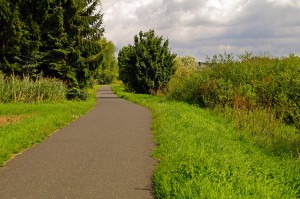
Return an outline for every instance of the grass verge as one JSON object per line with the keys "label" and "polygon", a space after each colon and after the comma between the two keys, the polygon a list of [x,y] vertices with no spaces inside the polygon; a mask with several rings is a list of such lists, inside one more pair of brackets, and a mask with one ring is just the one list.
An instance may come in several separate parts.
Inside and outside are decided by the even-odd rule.
{"label": "grass verge", "polygon": [[152,126],[155,137],[155,141],[158,145],[153,154],[159,163],[154,174],[154,190],[157,198],[251,198],[300,198],[300,158],[290,158],[286,156],[274,156],[254,144],[250,138],[241,135],[232,124],[222,117],[217,116],[208,111],[199,108],[199,107],[181,102],[171,101],[160,98],[147,95],[139,95],[124,92],[121,87],[114,86],[114,90],[119,96],[147,107],[152,111],[154,121]]}
{"label": "grass verge", "polygon": [[[38,143],[57,130],[61,128],[88,111],[93,107],[96,101],[95,95],[98,88],[95,87],[94,89],[90,89],[88,99],[85,101],[64,101],[57,103],[52,102],[28,104],[22,103],[16,103],[0,104],[0,118],[4,121],[0,127],[0,166],[3,166],[7,160],[11,158],[13,155],[18,153],[25,149],[30,147],[37,143]],[[10,118],[18,118],[14,120]]]}

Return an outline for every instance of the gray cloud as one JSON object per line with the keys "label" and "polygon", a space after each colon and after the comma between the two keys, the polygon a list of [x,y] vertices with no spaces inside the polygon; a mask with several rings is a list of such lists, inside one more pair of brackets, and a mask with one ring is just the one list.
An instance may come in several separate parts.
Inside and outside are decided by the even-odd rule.
{"label": "gray cloud", "polygon": [[229,53],[240,54],[246,51],[257,54],[267,51],[272,55],[277,56],[285,56],[292,52],[300,55],[300,2],[297,0],[102,0],[104,16],[104,23],[106,30],[105,36],[116,44],[118,49],[133,42],[133,36],[137,34],[140,30],[147,31],[150,29],[155,29],[157,34],[169,39],[172,50],[180,56],[187,55],[195,56],[202,61],[206,55],[210,56],[221,53],[225,51]]}

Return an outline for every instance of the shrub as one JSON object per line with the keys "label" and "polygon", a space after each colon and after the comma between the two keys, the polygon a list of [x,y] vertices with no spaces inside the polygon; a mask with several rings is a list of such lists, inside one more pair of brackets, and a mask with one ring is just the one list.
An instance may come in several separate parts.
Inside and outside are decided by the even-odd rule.
{"label": "shrub", "polygon": [[86,100],[87,98],[87,93],[84,91],[78,88],[74,88],[76,87],[69,89],[66,94],[66,98],[69,100]]}
{"label": "shrub", "polygon": [[282,58],[260,57],[256,57],[248,54],[239,56],[240,60],[235,60],[232,55],[224,54],[226,55],[215,56],[211,59],[209,59],[206,67],[200,69],[192,75],[182,78],[175,77],[168,86],[169,90],[168,97],[174,99],[178,99],[193,103],[199,104],[203,107],[213,108],[217,106],[229,106],[234,108],[251,110],[260,107],[273,109],[277,117],[281,119],[288,124],[296,125],[299,129],[300,125],[300,58],[294,55]]}

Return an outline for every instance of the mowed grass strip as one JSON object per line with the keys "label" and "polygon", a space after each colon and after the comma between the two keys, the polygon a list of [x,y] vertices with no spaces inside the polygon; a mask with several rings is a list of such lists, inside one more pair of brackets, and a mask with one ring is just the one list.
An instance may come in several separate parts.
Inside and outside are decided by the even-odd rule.
{"label": "mowed grass strip", "polygon": [[154,182],[154,189],[157,198],[251,198],[300,198],[300,158],[277,157],[254,145],[253,142],[246,137],[241,136],[241,133],[235,130],[234,126],[223,118],[215,115],[208,111],[186,103],[166,100],[160,98],[147,95],[140,95],[123,92],[122,88],[114,86],[114,89],[118,95],[127,99],[145,106],[152,110],[154,121],[152,126],[157,147],[152,155],[159,161],[153,178]]}
{"label": "mowed grass strip", "polygon": [[4,165],[6,161],[10,159],[14,155],[29,147],[44,140],[48,136],[57,130],[61,128],[85,113],[93,107],[96,101],[95,95],[98,88],[89,89],[89,98],[85,101],[63,101],[55,103],[53,102],[33,103],[29,104],[25,103],[14,103],[0,104],[0,118],[3,118],[3,123],[0,127],[0,166]]}

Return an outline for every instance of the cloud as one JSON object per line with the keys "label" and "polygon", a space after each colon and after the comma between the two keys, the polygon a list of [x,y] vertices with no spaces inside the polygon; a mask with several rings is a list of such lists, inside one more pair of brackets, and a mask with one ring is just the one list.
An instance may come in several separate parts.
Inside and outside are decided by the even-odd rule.
{"label": "cloud", "polygon": [[170,46],[174,52],[181,56],[186,55],[196,56],[201,61],[207,55],[211,56],[226,51],[229,53],[239,54],[247,51],[257,53],[269,51],[271,55],[280,56],[287,55],[292,52],[300,55],[300,4],[299,0],[102,0],[104,16],[104,23],[106,30],[105,36],[116,44],[118,49],[133,42],[133,37],[140,31],[147,31],[150,29],[154,29],[158,35],[162,35],[170,40]]}
{"label": "cloud", "polygon": [[276,6],[291,7],[300,7],[300,2],[297,0],[268,0],[266,1]]}

